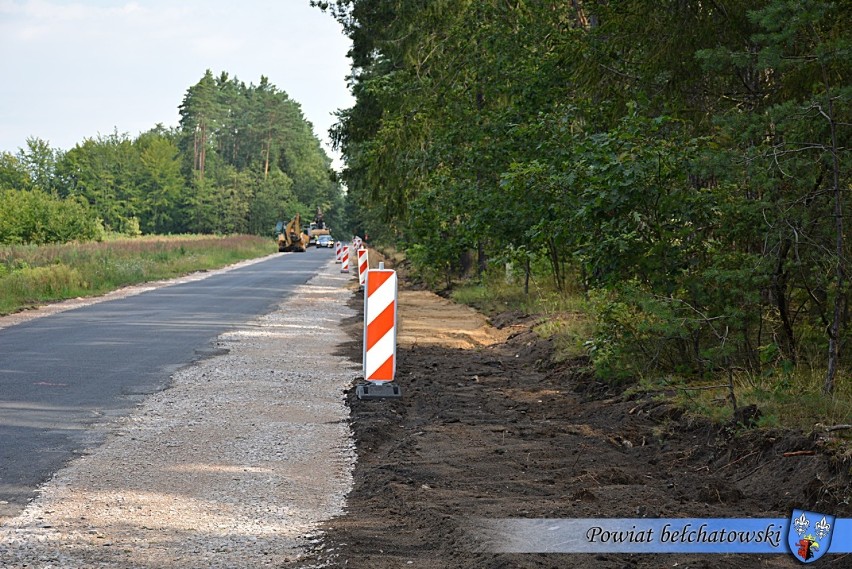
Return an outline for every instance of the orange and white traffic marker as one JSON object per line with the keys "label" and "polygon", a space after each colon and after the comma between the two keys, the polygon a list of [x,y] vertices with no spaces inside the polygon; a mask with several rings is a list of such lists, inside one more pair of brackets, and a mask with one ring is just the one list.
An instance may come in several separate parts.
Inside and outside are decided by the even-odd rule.
{"label": "orange and white traffic marker", "polygon": [[341,272],[345,273],[349,273],[349,253],[350,249],[348,245],[342,247],[341,261],[342,265]]}
{"label": "orange and white traffic marker", "polygon": [[401,397],[399,386],[389,385],[394,379],[396,367],[396,323],[397,301],[397,275],[395,271],[381,268],[367,270],[366,279],[363,360],[364,378],[371,384],[358,386],[356,390],[359,399]]}
{"label": "orange and white traffic marker", "polygon": [[368,250],[362,248],[357,250],[358,270],[359,286],[363,287],[365,283],[366,278],[366,274],[369,269]]}
{"label": "orange and white traffic marker", "polygon": [[342,244],[339,240],[335,243],[335,247],[336,263],[342,263]]}

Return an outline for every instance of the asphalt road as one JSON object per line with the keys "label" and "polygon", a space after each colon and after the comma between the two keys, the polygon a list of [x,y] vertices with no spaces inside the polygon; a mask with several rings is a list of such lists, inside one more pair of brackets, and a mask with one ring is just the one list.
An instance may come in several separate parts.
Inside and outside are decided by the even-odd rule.
{"label": "asphalt road", "polygon": [[304,253],[288,253],[197,281],[168,286],[118,300],[103,302],[27,322],[0,330],[0,520],[18,513],[35,494],[36,487],[74,457],[102,441],[106,433],[94,426],[103,419],[128,413],[146,395],[165,388],[174,370],[216,353],[214,341],[219,334],[271,310],[297,286],[304,283],[334,256],[330,250],[313,248]]}

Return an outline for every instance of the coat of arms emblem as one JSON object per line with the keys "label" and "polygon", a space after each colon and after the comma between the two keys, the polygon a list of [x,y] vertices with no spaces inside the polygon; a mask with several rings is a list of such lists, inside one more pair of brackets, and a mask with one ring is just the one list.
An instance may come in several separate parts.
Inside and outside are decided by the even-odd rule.
{"label": "coat of arms emblem", "polygon": [[805,563],[812,563],[827,553],[831,543],[832,533],[835,522],[835,516],[797,509],[793,509],[791,516],[788,534],[788,545],[793,556]]}

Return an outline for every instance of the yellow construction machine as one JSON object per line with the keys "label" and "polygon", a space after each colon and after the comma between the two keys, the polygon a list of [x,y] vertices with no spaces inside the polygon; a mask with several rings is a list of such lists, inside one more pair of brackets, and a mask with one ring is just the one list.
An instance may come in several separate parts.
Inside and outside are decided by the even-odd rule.
{"label": "yellow construction machine", "polygon": [[331,235],[330,230],[324,221],[324,216],[320,207],[317,207],[316,215],[314,221],[310,223],[307,232],[309,237],[309,241],[308,245],[317,245],[320,235]]}
{"label": "yellow construction machine", "polygon": [[298,212],[293,219],[285,225],[282,221],[277,222],[276,229],[279,252],[305,252],[309,239],[308,235],[302,232],[301,227],[301,217]]}
{"label": "yellow construction machine", "polygon": [[325,235],[331,236],[330,230],[326,227],[318,227],[316,223],[312,222],[309,227],[307,232],[309,236],[309,245],[316,245],[318,241],[320,236]]}

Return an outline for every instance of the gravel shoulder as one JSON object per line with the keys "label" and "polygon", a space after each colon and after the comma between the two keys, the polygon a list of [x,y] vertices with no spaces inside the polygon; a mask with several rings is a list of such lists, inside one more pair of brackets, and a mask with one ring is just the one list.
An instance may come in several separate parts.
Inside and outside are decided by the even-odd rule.
{"label": "gravel shoulder", "polygon": [[352,294],[351,275],[342,275],[332,261],[273,312],[219,337],[215,355],[175,373],[169,388],[145,399],[133,413],[102,426],[111,433],[106,443],[68,465],[42,487],[38,498],[19,516],[0,525],[0,567],[131,567],[149,569],[173,567],[252,567],[277,566],[299,559],[307,546],[316,541],[318,524],[342,512],[345,497],[351,486],[355,454],[344,393],[360,368],[344,355],[335,355],[335,347],[348,339],[338,324],[355,313],[347,304]]}

